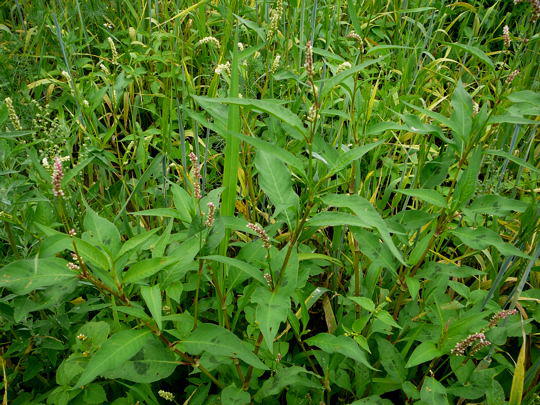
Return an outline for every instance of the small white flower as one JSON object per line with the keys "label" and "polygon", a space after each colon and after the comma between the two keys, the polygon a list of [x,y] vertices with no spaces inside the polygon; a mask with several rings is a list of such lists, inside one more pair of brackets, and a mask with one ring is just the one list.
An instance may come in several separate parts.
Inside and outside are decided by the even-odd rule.
{"label": "small white flower", "polygon": [[215,73],[219,75],[228,74],[230,73],[230,69],[231,65],[230,62],[226,62],[225,64],[218,64],[215,69]]}

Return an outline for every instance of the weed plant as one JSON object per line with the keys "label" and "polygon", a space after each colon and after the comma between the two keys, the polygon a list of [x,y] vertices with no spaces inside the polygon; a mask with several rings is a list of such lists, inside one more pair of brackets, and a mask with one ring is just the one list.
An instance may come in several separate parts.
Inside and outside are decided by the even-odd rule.
{"label": "weed plant", "polygon": [[540,315],[539,239],[539,31],[540,3],[536,0],[519,1],[317,0],[109,0],[0,0],[0,375],[3,405],[56,404],[416,404],[539,404],[540,356],[538,339]]}

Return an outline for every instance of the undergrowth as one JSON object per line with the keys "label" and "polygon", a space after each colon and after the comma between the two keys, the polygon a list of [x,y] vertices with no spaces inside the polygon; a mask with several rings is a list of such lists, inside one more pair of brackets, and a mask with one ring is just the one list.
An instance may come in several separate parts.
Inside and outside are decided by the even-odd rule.
{"label": "undergrowth", "polygon": [[0,358],[3,404],[278,404],[539,404],[539,204],[539,1],[491,2],[307,0],[273,1],[98,0],[4,1],[0,1]]}

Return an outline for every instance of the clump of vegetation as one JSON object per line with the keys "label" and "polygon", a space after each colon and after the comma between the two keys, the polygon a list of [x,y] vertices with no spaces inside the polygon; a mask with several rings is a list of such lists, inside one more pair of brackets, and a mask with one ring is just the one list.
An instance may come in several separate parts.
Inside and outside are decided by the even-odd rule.
{"label": "clump of vegetation", "polygon": [[21,0],[0,2],[0,173],[0,358],[3,404],[310,404],[538,404],[540,357],[537,340],[540,315],[539,238],[539,68],[538,1],[457,2],[308,0],[238,1],[61,0],[46,3]]}

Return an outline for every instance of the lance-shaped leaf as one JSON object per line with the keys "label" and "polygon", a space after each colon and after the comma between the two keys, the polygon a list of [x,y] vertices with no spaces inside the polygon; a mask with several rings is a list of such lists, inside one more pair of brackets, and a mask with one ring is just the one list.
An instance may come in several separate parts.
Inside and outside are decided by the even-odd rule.
{"label": "lance-shaped leaf", "polygon": [[510,256],[512,255],[525,258],[530,258],[530,257],[512,245],[503,241],[497,233],[490,229],[482,227],[476,228],[478,229],[462,228],[453,230],[452,233],[456,236],[466,245],[474,249],[481,250],[485,249],[490,246],[494,247],[501,253],[506,256]]}
{"label": "lance-shaped leaf", "polygon": [[162,328],[162,298],[160,289],[158,284],[153,286],[145,286],[141,287],[141,294],[153,318],[157,325],[159,330],[163,329]]}
{"label": "lance-shaped leaf", "polygon": [[157,381],[170,376],[179,364],[172,351],[167,348],[156,338],[151,336],[137,353],[127,361],[123,363],[118,367],[110,370],[101,374],[103,376],[110,379],[116,379],[120,378],[139,383],[149,383]]}
{"label": "lance-shaped leaf", "polygon": [[36,258],[16,261],[4,266],[0,271],[0,287],[5,287],[14,293],[20,295],[26,294],[39,288],[43,288],[73,280],[76,278],[77,273],[67,268],[67,262],[62,259],[54,257],[50,258],[40,258]]}
{"label": "lance-shaped leaf", "polygon": [[360,347],[352,338],[345,336],[336,336],[326,333],[321,333],[306,340],[309,345],[316,346],[328,353],[339,353],[360,363],[372,370],[377,370],[372,367],[368,360],[364,351]]}
{"label": "lance-shaped leaf", "polygon": [[252,302],[256,303],[257,305],[255,318],[263,335],[266,344],[270,352],[273,352],[273,342],[278,332],[280,324],[286,321],[288,312],[290,307],[290,297],[278,291],[271,292],[267,289],[261,287],[256,290],[252,297]]}
{"label": "lance-shaped leaf", "polygon": [[88,364],[79,379],[76,385],[78,387],[89,384],[98,376],[110,370],[116,369],[139,352],[151,334],[149,330],[123,330],[111,336],[91,358]]}
{"label": "lance-shaped leaf", "polygon": [[[294,219],[293,215],[298,204],[299,198],[297,194],[293,191],[292,186],[291,176],[289,171],[284,163],[272,154],[261,150],[259,150],[256,155],[255,164],[259,174],[259,184],[272,203],[276,207],[275,216],[283,212],[290,227],[294,223]],[[292,212],[289,208],[293,208]]]}
{"label": "lance-shaped leaf", "polygon": [[252,351],[252,348],[246,344],[230,331],[218,325],[206,323],[202,323],[185,339],[176,346],[181,350],[194,355],[199,355],[204,352],[212,355],[238,358],[255,368],[264,370],[268,369]]}
{"label": "lance-shaped leaf", "polygon": [[365,223],[368,227],[377,229],[386,245],[395,257],[403,264],[405,263],[401,254],[395,245],[390,235],[388,226],[376,210],[369,201],[357,195],[332,194],[324,197],[323,200],[327,205],[337,207],[348,208],[353,211],[357,218]]}

